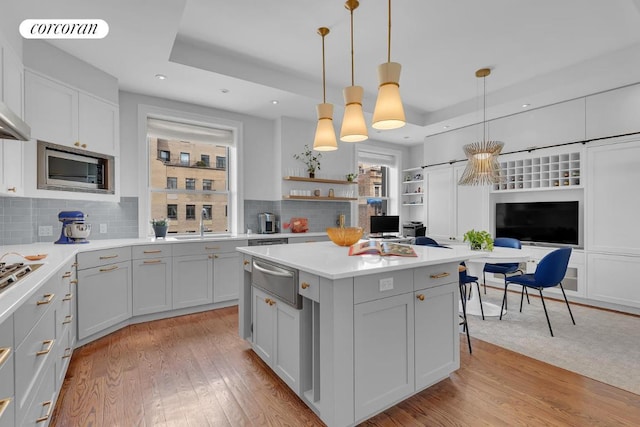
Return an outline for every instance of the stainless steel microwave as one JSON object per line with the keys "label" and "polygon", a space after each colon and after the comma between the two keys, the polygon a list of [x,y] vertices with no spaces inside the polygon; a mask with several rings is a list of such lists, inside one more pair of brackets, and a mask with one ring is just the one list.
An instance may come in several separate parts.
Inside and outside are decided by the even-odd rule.
{"label": "stainless steel microwave", "polygon": [[38,175],[37,188],[41,189],[109,194],[114,194],[114,157],[79,149],[63,146],[42,141],[37,141],[37,171]]}

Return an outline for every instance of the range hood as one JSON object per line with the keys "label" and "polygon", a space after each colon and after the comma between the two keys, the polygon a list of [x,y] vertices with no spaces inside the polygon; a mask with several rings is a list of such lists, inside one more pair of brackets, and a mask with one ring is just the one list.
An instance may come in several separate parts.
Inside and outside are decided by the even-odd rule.
{"label": "range hood", "polygon": [[8,139],[24,141],[28,141],[30,138],[30,127],[18,116],[7,107],[4,103],[0,101],[0,139]]}

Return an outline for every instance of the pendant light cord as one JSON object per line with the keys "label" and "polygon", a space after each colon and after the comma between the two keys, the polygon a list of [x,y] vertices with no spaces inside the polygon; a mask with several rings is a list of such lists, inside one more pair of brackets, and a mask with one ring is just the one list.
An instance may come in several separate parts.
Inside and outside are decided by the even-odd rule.
{"label": "pendant light cord", "polygon": [[488,139],[488,135],[486,133],[486,77],[487,76],[483,77],[483,139],[486,141]]}
{"label": "pendant light cord", "polygon": [[350,9],[350,10],[351,36],[351,86],[354,86],[354,41],[353,20],[353,8]]}
{"label": "pendant light cord", "polygon": [[391,0],[388,0],[388,61],[386,62],[391,62],[390,60],[391,46]]}
{"label": "pendant light cord", "polygon": [[325,37],[326,36],[322,35],[322,69],[323,93],[323,103],[326,103],[326,94],[325,73]]}

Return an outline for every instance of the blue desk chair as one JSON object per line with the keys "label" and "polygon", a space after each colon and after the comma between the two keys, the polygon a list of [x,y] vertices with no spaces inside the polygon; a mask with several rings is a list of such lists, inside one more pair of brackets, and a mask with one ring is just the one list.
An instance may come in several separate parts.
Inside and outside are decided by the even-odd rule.
{"label": "blue desk chair", "polygon": [[414,244],[417,245],[432,246],[437,247],[441,247],[440,243],[439,245],[433,238],[422,236],[420,236],[415,238],[415,240]]}
{"label": "blue desk chair", "polygon": [[534,274],[525,274],[518,276],[512,276],[506,279],[505,290],[502,305],[500,319],[502,319],[502,309],[506,306],[507,290],[508,284],[514,283],[522,286],[520,312],[522,308],[524,290],[528,287],[539,290],[540,295],[551,335],[553,337],[552,329],[542,292],[544,288],[554,287],[559,285],[562,291],[563,296],[573,323],[575,326],[575,322],[563,287],[561,281],[563,280],[567,270],[568,264],[572,249],[570,248],[561,248],[553,251],[541,259]]}
{"label": "blue desk chair", "polygon": [[[504,276],[505,286],[507,281],[507,274],[517,273],[524,274],[524,273],[520,268],[518,263],[497,263],[495,264],[485,264],[483,272],[483,279],[484,291],[486,295],[486,278],[485,273],[489,273],[500,274]],[[521,249],[521,243],[518,239],[501,237],[494,240],[494,246]],[[528,303],[530,303],[528,293],[525,289]]]}
{"label": "blue desk chair", "polygon": [[[466,267],[466,263],[462,262],[459,268],[459,282],[461,287],[461,291],[464,290],[464,293],[460,295],[464,295],[464,299],[468,299],[466,291],[466,285],[474,283],[476,284],[477,291],[481,309],[482,319],[485,320],[483,309],[479,284],[478,277],[474,276],[468,275]],[[469,294],[469,298],[471,295],[471,287],[470,285]]]}

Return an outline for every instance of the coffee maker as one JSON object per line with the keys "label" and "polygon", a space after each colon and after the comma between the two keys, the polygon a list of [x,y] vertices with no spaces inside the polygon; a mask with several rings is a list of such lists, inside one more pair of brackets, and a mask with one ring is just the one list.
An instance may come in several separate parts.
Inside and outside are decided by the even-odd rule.
{"label": "coffee maker", "polygon": [[80,211],[63,211],[58,214],[58,219],[62,224],[62,228],[60,238],[54,243],[59,244],[90,243],[87,239],[91,230],[91,225],[85,222],[88,215],[86,215]]}
{"label": "coffee maker", "polygon": [[266,213],[258,213],[258,233],[263,234],[269,234],[277,232],[276,227],[276,217],[273,213],[269,213],[265,212]]}

